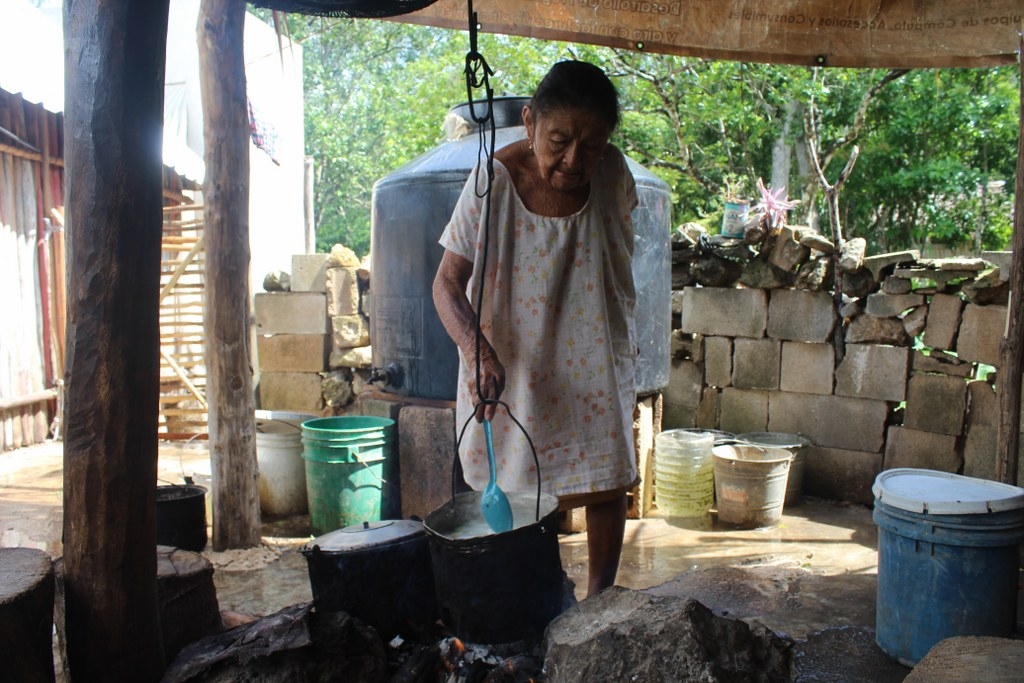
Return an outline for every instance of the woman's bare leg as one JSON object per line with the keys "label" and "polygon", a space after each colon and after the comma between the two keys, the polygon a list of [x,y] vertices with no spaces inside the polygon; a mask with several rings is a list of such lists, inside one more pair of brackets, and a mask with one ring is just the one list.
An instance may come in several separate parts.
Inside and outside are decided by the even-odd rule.
{"label": "woman's bare leg", "polygon": [[610,500],[586,505],[587,538],[589,559],[588,597],[593,595],[606,588],[614,585],[619,564],[623,544],[627,507],[627,497],[624,490],[620,495]]}

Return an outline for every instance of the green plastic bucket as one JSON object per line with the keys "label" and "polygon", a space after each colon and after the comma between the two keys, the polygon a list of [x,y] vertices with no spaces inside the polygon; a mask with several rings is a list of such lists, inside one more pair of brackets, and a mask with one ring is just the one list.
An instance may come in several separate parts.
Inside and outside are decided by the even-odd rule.
{"label": "green plastic bucket", "polygon": [[369,416],[339,416],[308,420],[301,424],[310,525],[314,534],[319,535],[364,522],[380,520],[384,478],[384,465],[390,454],[395,422],[391,419]]}

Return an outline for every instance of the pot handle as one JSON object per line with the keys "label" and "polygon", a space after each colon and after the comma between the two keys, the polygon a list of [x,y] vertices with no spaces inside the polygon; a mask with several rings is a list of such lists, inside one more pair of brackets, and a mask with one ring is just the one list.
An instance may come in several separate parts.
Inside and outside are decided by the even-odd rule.
{"label": "pot handle", "polygon": [[[537,475],[535,511],[535,521],[540,522],[540,504],[542,489],[541,469],[535,446],[526,429],[515,417],[506,403],[499,400],[486,399],[488,402],[492,402],[503,407],[512,421],[518,426],[529,444],[535,464]],[[467,428],[471,422],[475,420],[476,411],[474,410],[462,426],[455,444],[452,472],[452,490],[451,505],[454,506],[457,488],[456,465],[462,440]]]}

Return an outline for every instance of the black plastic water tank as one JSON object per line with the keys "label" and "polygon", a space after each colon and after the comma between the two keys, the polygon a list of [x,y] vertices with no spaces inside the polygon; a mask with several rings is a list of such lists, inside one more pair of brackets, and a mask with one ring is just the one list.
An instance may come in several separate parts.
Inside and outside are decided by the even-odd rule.
{"label": "black plastic water tank", "polygon": [[[449,117],[458,116],[468,122],[468,134],[442,143],[376,182],[373,189],[371,225],[371,336],[374,367],[387,372],[382,388],[389,392],[412,397],[455,400],[458,372],[458,353],[435,311],[432,296],[432,283],[444,251],[438,243],[470,172],[480,158],[479,141],[468,103],[450,109]],[[636,183],[639,203],[633,214],[635,232],[633,270],[637,293],[637,335],[640,346],[636,378],[638,395],[653,394],[668,383],[671,292],[670,233],[671,203],[668,185],[638,164],[626,158]],[[506,97],[493,100],[497,149],[526,136],[520,113],[530,98]],[[474,103],[477,116],[483,115],[485,104]]]}

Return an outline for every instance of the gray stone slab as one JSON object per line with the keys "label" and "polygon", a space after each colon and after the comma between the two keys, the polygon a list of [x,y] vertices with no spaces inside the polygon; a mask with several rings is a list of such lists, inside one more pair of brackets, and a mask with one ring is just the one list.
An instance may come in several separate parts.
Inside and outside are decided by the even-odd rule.
{"label": "gray stone slab", "polygon": [[397,430],[400,459],[398,475],[400,482],[402,516],[406,518],[414,515],[422,518],[438,507],[451,499],[452,468],[454,464],[456,430],[454,409],[447,408],[406,405],[400,411]]}
{"label": "gray stone slab", "polygon": [[851,320],[846,329],[845,340],[847,344],[866,343],[897,345],[908,345],[911,341],[902,320],[898,318],[885,318],[869,315],[865,313],[857,316]]}
{"label": "gray stone slab", "polygon": [[866,307],[866,312],[870,315],[883,318],[898,316],[907,310],[915,308],[924,304],[925,300],[924,296],[919,294],[887,294],[883,292],[877,292],[867,296]]}
{"label": "gray stone slab", "polygon": [[1007,281],[1009,280],[1013,251],[983,251],[982,256],[985,260],[997,267],[999,271],[1001,281]]}
{"label": "gray stone slab", "polygon": [[835,395],[848,396],[899,402],[905,399],[910,348],[868,344],[848,344],[844,358],[837,369]]}
{"label": "gray stone slab", "polygon": [[961,469],[962,459],[957,450],[957,441],[955,436],[912,429],[900,426],[890,426],[887,433],[883,468],[888,469],[905,467],[909,468],[930,469],[939,471],[955,473]]}
{"label": "gray stone slab", "polygon": [[926,325],[928,310],[928,306],[920,306],[915,308],[902,317],[903,325],[907,335],[911,338],[916,338],[923,333]]}
{"label": "gray stone slab", "polygon": [[738,338],[734,341],[732,385],[737,388],[748,389],[774,390],[779,388],[779,380],[781,368],[781,352],[782,342],[776,339],[750,339]]}
{"label": "gray stone slab", "polygon": [[261,372],[283,371],[288,372],[319,372],[326,369],[329,350],[329,337],[323,334],[309,335],[293,334],[257,335],[257,349],[258,365]]}
{"label": "gray stone slab", "polygon": [[785,341],[782,346],[780,390],[811,394],[832,394],[833,390],[835,359],[835,351],[831,344],[812,343]]}
{"label": "gray stone slab", "polygon": [[804,469],[803,491],[806,495],[867,505],[873,504],[874,498],[871,488],[882,467],[882,453],[878,453],[832,448],[811,445],[806,449]]}
{"label": "gray stone slab", "polygon": [[766,431],[768,422],[769,396],[767,391],[724,388],[721,393],[720,404],[720,429],[734,433]]}
{"label": "gray stone slab", "polygon": [[688,287],[682,291],[680,298],[681,329],[687,332],[698,333],[708,336],[722,336],[756,338],[763,337],[767,325],[768,309],[766,292],[762,290],[730,288]]}
{"label": "gray stone slab", "polygon": [[705,383],[710,386],[721,387],[731,386],[732,380],[733,340],[727,337],[704,337]]}
{"label": "gray stone slab", "polygon": [[889,405],[884,401],[841,396],[829,396],[788,392],[772,392],[769,405],[769,431],[803,434],[818,446],[868,452],[881,452]]}
{"label": "gray stone slab", "polygon": [[906,408],[903,425],[911,429],[941,434],[962,435],[966,414],[967,384],[962,379],[943,375],[919,374],[911,377],[907,384]]}
{"label": "gray stone slab", "polygon": [[966,360],[984,363],[995,366],[1000,364],[999,345],[1006,326],[1007,314],[1007,306],[981,306],[969,304],[964,307],[956,348],[959,357]]}
{"label": "gray stone slab", "polygon": [[887,268],[891,268],[900,264],[915,263],[920,257],[920,252],[917,250],[908,250],[910,251],[896,252],[866,257],[863,261],[863,267],[871,271],[873,277],[876,281],[881,279],[882,272]]}
{"label": "gray stone slab", "polygon": [[956,377],[966,378],[972,375],[975,367],[972,363],[963,361],[956,356],[934,348],[929,355],[920,350],[913,351],[912,360],[912,370],[916,373],[924,373],[943,374]]}
{"label": "gray stone slab", "polygon": [[930,298],[928,316],[923,341],[926,346],[944,350],[955,349],[956,337],[960,327],[963,302],[959,296],[941,293],[936,293]]}
{"label": "gray stone slab", "polygon": [[825,292],[790,289],[778,289],[771,292],[768,311],[768,336],[777,339],[810,342],[824,342],[830,339],[836,320],[832,296]]}

